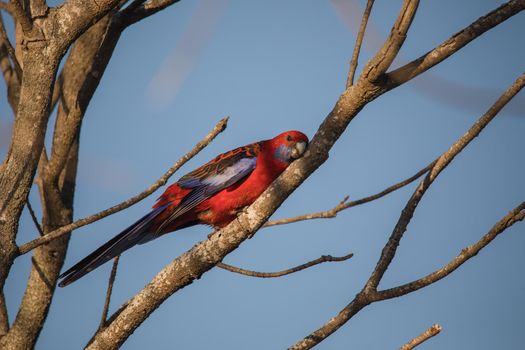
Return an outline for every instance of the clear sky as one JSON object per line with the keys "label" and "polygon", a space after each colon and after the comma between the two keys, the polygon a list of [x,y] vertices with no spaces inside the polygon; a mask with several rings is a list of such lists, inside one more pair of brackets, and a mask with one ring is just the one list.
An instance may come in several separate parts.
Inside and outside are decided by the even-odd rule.
{"label": "clear sky", "polygon": [[[287,129],[298,129],[312,136],[343,90],[356,32],[364,1],[264,1],[203,0],[183,1],[126,30],[86,114],[82,129],[79,171],[75,201],[75,219],[94,213],[144,190],[227,114],[231,117],[228,129],[177,174],[172,181],[225,150],[273,136]],[[340,263],[328,263],[279,279],[256,279],[214,269],[166,301],[126,342],[122,349],[282,349],[295,343],[338,313],[362,287],[378,259],[381,250],[415,184],[377,201],[347,210],[334,219],[306,222],[264,229],[223,260],[229,264],[260,271],[281,270],[326,255],[356,254],[351,260]],[[525,13],[520,14],[488,33],[425,75],[379,98],[361,112],[334,147],[327,162],[306,181],[273,216],[279,218],[332,208],[347,194],[353,199],[375,193],[417,172],[451,145],[525,69]],[[410,295],[369,306],[317,348],[322,349],[394,349],[435,323],[442,324],[443,332],[420,349],[521,349],[525,341],[524,224],[509,229],[478,255],[446,279]],[[391,287],[420,277],[446,264],[464,247],[478,240],[493,224],[524,199],[525,97],[522,91],[438,179],[425,196],[380,287]],[[58,289],[47,322],[37,344],[38,349],[77,349],[86,344],[98,325],[110,267],[108,263],[65,289]],[[111,307],[112,312],[142,288],[165,265],[211,233],[208,227],[196,226],[129,250],[121,259]],[[423,1],[396,65],[419,56],[501,3],[497,1],[443,1]],[[66,260],[67,268],[148,211],[163,189],[131,208],[74,232]],[[376,1],[360,62],[365,63],[387,35],[402,1]],[[15,315],[31,265],[29,255],[17,260],[6,286],[11,320]],[[4,98],[0,102],[0,155],[4,157],[11,113]],[[22,219],[18,243],[26,242],[37,235],[26,211]],[[30,195],[33,206],[39,206],[36,188]],[[5,86],[1,83],[0,96],[5,96]]]}

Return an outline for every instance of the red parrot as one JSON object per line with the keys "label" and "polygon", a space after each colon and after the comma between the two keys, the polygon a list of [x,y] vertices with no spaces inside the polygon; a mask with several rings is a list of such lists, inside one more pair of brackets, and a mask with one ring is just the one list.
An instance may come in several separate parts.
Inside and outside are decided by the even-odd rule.
{"label": "red parrot", "polygon": [[193,171],[185,175],[167,188],[154,205],[152,211],[124,230],[62,274],[59,286],[63,287],[75,281],[96,268],[137,244],[142,244],[157,238],[166,233],[199,224],[205,224],[220,229],[234,220],[240,211],[254,202],[264,191],[289,165],[293,161],[303,155],[308,143],[308,136],[298,131],[287,131],[273,138],[244,146],[222,154]]}

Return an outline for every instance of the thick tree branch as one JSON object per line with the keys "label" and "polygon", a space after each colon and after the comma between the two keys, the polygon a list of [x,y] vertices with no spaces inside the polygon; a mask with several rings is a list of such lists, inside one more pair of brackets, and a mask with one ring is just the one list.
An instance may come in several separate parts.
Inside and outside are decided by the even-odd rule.
{"label": "thick tree branch", "polygon": [[29,242],[20,246],[18,253],[22,255],[43,244],[47,243],[64,235],[73,230],[99,220],[110,215],[127,208],[145,198],[162,186],[165,185],[169,178],[183,165],[203,149],[220,133],[226,128],[227,124],[228,118],[223,118],[206,137],[201,140],[194,148],[179,159],[166,173],[147,189],[131,198],[100,212],[78,220],[68,225],[57,229],[42,237]]}
{"label": "thick tree branch", "polygon": [[319,258],[297,266],[284,270],[276,272],[260,272],[244,269],[230,265],[220,262],[215,265],[218,267],[224,269],[228,271],[252,277],[265,278],[272,278],[279,277],[291,274],[308,268],[325,262],[338,262],[345,261],[353,257],[353,253],[344,256],[338,257],[334,257],[330,255],[324,255]]}
{"label": "thick tree branch", "polygon": [[358,65],[358,60],[362,43],[366,29],[367,23],[375,0],[368,0],[366,7],[363,14],[359,30],[356,39],[350,65],[349,73],[346,86],[348,88],[353,85],[355,73]]}
{"label": "thick tree branch", "polygon": [[427,175],[422,181],[417,188],[403,210],[399,219],[389,239],[382,252],[376,267],[371,275],[366,288],[371,290],[375,290],[394,257],[401,239],[408,226],[419,203],[426,191],[437,177],[464,148],[486,127],[506,104],[522,89],[525,84],[525,72],[512,84],[490,108],[469,130],[444,153],[438,158],[435,164]]}
{"label": "thick tree branch", "polygon": [[441,332],[442,328],[439,324],[434,324],[425,331],[407,343],[400,347],[400,350],[412,350],[412,349],[426,341],[435,336]]}
{"label": "thick tree branch", "polygon": [[318,219],[332,218],[336,217],[339,212],[349,208],[370,202],[378,199],[407,185],[413,182],[429,171],[435,163],[437,161],[434,161],[419,171],[411,177],[406,179],[387,188],[379,193],[356,200],[348,202],[348,196],[346,197],[338,204],[333,208],[329,210],[301,215],[293,217],[269,221],[263,226],[266,227],[287,224],[305,220]]}

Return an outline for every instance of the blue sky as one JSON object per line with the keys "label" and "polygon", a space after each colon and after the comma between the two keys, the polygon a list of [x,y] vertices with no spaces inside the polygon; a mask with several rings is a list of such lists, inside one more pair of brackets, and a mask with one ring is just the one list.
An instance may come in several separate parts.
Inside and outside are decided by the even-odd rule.
{"label": "blue sky", "polygon": [[[106,208],[145,189],[226,115],[231,116],[228,129],[173,177],[173,181],[219,153],[244,144],[272,137],[287,129],[300,129],[311,137],[343,91],[363,1],[265,1],[203,0],[194,2],[183,1],[126,30],[85,116],[82,132],[79,171],[75,201],[75,218],[80,218]],[[414,184],[375,202],[347,210],[335,219],[305,222],[261,230],[223,261],[230,264],[260,271],[278,271],[328,254],[344,255],[352,251],[356,256],[345,263],[328,263],[279,279],[256,279],[214,269],[166,301],[126,342],[122,349],[174,349],[280,349],[292,345],[331,318],[349,302],[367,280]],[[353,199],[372,194],[415,173],[452,145],[524,70],[525,52],[521,36],[525,31],[525,13],[501,24],[425,75],[381,97],[364,108],[331,151],[330,159],[301,186],[273,216],[277,218],[330,209],[346,195]],[[318,347],[322,349],[381,349],[398,347],[434,323],[442,324],[443,332],[420,349],[466,348],[479,349],[519,349],[524,342],[525,282],[523,275],[525,239],[523,224],[517,224],[448,278],[411,295],[369,306]],[[493,224],[524,199],[525,99],[522,92],[446,170],[426,194],[380,287],[387,288],[421,277],[448,262],[465,246],[478,240]],[[47,323],[36,346],[41,349],[75,349],[84,346],[98,325],[110,268],[109,263],[66,288],[57,290]],[[395,66],[419,56],[501,3],[494,1],[423,1]],[[111,307],[113,311],[143,287],[163,266],[207,236],[209,229],[201,225],[180,231],[129,251],[122,257]],[[145,213],[163,189],[131,208],[74,232],[65,265],[70,266]],[[402,1],[376,1],[360,62],[362,66],[386,37]],[[30,269],[29,255],[17,260],[5,287],[13,319]],[[0,101],[0,156],[6,155],[5,139],[12,116],[5,100]],[[24,212],[18,242],[24,243],[36,236],[28,214]],[[38,201],[36,188],[29,197],[35,207]],[[0,96],[5,96],[5,86],[0,86]]]}

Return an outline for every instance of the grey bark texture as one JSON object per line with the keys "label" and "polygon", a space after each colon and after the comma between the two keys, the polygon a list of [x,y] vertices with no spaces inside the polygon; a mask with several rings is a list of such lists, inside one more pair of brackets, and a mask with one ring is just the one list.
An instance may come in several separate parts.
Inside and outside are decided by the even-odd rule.
{"label": "grey bark texture", "polygon": [[[0,349],[29,349],[34,347],[51,306],[58,276],[64,260],[70,235],[73,230],[124,209],[144,198],[165,183],[178,168],[208,144],[226,127],[227,119],[222,120],[196,147],[184,156],[160,179],[144,192],[118,205],[73,223],[74,198],[82,120],[121,35],[127,27],[177,2],[173,0],[99,0],[95,1],[69,0],[57,7],[49,8],[44,0],[0,2],[0,12],[14,18],[16,39],[13,45],[9,40],[2,20],[0,23],[0,65],[8,93],[7,99],[15,115],[9,151],[0,168]],[[510,1],[472,23],[424,55],[393,71],[388,70],[405,41],[419,4],[418,0],[405,0],[389,36],[382,47],[365,66],[354,82],[360,47],[373,1],[369,1],[352,59],[347,86],[317,130],[304,157],[294,162],[257,200],[231,223],[174,260],[154,277],[152,281],[105,321],[86,345],[86,349],[116,349],[168,298],[222,262],[224,257],[257,232],[285,199],[329,158],[329,152],[352,120],[366,105],[385,93],[407,82],[453,55],[478,37],[521,11],[525,8],[525,0]],[[336,316],[295,344],[290,349],[310,349],[336,331],[354,315],[373,302],[404,295],[426,286],[446,276],[488,244],[499,234],[525,216],[525,204],[519,205],[500,221],[476,244],[465,249],[455,260],[438,271],[413,282],[383,291],[376,288],[395,255],[397,246],[427,188],[456,155],[496,116],[499,111],[525,85],[525,78],[521,75],[469,132],[440,157],[412,177],[373,196],[351,202],[344,201],[331,210],[273,223],[283,224],[306,219],[334,217],[339,211],[377,199],[425,175],[413,196],[407,204],[369,280],[360,293]],[[32,253],[32,268],[16,318],[10,324],[3,292],[5,281],[16,258],[25,253]],[[41,202],[43,236],[20,246],[16,244],[19,220],[33,182],[38,184]],[[50,114],[56,105],[57,113],[50,153],[43,147]],[[347,259],[351,256],[340,258],[321,258],[285,272],[293,273],[321,262]],[[275,277],[286,273],[266,274],[247,271],[253,275]],[[60,74],[57,69],[63,59],[65,63]],[[231,266],[232,271],[245,271]]]}

